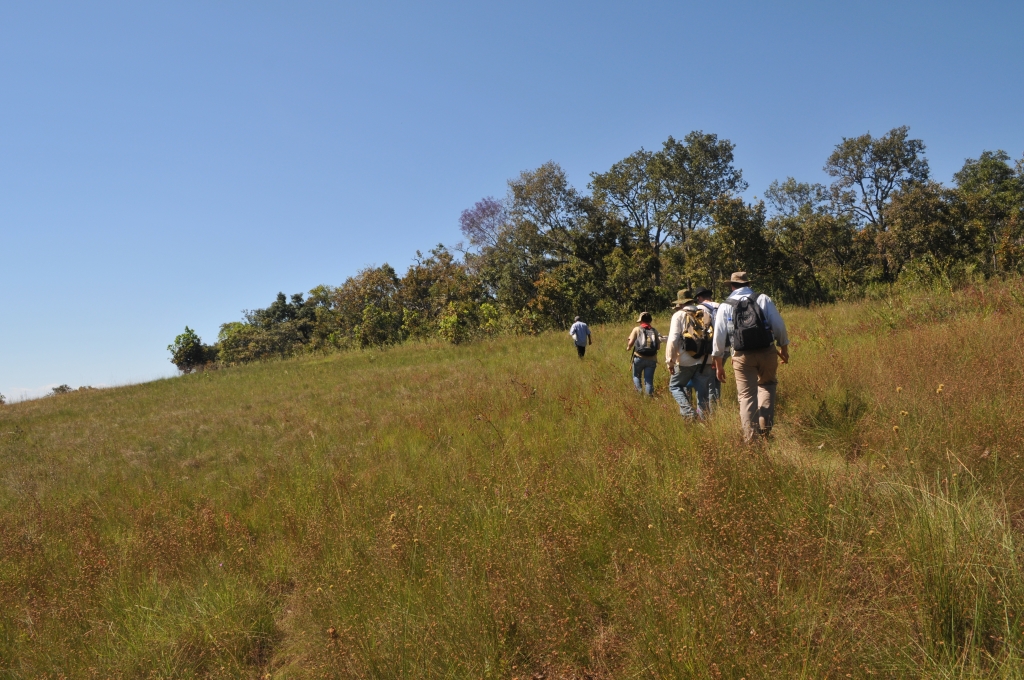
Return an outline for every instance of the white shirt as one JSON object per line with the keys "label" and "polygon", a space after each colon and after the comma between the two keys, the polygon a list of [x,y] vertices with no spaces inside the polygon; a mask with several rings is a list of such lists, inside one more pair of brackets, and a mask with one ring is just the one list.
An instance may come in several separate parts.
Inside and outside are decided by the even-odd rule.
{"label": "white shirt", "polygon": [[[713,357],[725,357],[727,351],[726,342],[733,335],[733,305],[722,304],[719,308],[716,317],[713,338]],[[788,336],[785,324],[772,300],[767,295],[761,294],[756,297],[756,304],[761,308],[770,327],[777,345],[781,347],[789,344]],[[751,288],[745,287],[735,290],[728,299],[737,300],[745,297],[749,298],[754,294]]]}
{"label": "white shirt", "polygon": [[[698,359],[693,357],[683,349],[684,340],[683,334],[686,329],[686,312],[696,312],[699,308],[692,305],[688,305],[673,314],[670,326],[670,330],[666,344],[665,362],[669,366],[691,367],[705,363],[705,356]],[[710,358],[706,363],[710,365]],[[707,313],[703,318],[707,319]]]}

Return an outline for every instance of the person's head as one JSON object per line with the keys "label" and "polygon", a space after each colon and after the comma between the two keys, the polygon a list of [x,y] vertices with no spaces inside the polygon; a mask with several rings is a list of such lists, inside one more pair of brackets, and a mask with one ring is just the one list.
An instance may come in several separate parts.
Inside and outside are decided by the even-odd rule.
{"label": "person's head", "polygon": [[579,316],[575,316],[574,318],[574,322],[579,322],[581,320]]}
{"label": "person's head", "polygon": [[650,324],[652,321],[652,315],[648,312],[645,311],[640,314],[638,318],[637,322],[643,324],[643,323]]}
{"label": "person's head", "polygon": [[709,301],[713,299],[713,295],[711,290],[707,288],[703,287],[699,287],[694,293],[694,298],[699,302]]}
{"label": "person's head", "polygon": [[750,284],[750,280],[748,274],[744,270],[739,272],[735,272],[731,275],[730,279],[725,282],[730,286],[731,290],[736,290],[740,288],[748,287]]}
{"label": "person's head", "polygon": [[684,289],[677,292],[677,298],[673,303],[673,309],[677,310],[689,305],[695,304],[695,295],[691,289]]}

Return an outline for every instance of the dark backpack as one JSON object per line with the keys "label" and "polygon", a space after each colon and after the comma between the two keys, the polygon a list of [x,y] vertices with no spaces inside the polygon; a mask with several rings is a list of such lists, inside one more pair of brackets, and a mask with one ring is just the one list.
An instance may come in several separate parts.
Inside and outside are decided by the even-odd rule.
{"label": "dark backpack", "polygon": [[732,324],[733,329],[732,342],[733,348],[738,351],[746,351],[763,349],[771,346],[774,342],[774,337],[763,311],[756,302],[756,293],[754,295],[737,299],[727,299],[721,304],[727,304],[733,307]]}
{"label": "dark backpack", "polygon": [[656,356],[660,343],[660,339],[658,333],[652,328],[646,328],[640,327],[637,335],[634,341],[634,350],[637,355],[644,357],[651,357]]}

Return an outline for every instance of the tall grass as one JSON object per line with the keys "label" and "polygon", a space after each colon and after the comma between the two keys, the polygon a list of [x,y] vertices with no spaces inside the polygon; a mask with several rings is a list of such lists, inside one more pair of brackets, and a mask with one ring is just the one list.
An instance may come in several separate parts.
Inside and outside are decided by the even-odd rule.
{"label": "tall grass", "polygon": [[773,441],[747,448],[740,439],[734,387],[727,381],[722,405],[705,426],[685,425],[667,391],[662,367],[654,400],[633,392],[624,349],[627,326],[599,327],[583,362],[561,335],[503,339],[462,347],[426,344],[253,365],[122,388],[59,396],[0,407],[0,677],[459,677],[488,678],[1021,677],[1024,673],[1024,578],[1021,574],[1023,321],[1016,284],[994,284],[954,294],[911,294],[853,305],[784,310],[793,338],[792,363],[780,369],[779,421]]}

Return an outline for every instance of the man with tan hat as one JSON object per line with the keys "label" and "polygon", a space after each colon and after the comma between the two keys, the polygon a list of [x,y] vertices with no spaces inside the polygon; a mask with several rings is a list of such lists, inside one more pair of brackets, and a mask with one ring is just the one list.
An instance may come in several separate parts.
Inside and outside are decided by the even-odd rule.
{"label": "man with tan hat", "polygon": [[[707,310],[698,306],[693,292],[689,289],[678,291],[666,346],[665,361],[670,374],[669,389],[679,406],[681,415],[688,420],[704,417],[708,410],[710,385],[716,371],[711,361],[713,317]],[[696,394],[696,410],[689,398],[690,385]]]}
{"label": "man with tan hat", "polygon": [[713,355],[718,379],[725,381],[724,358],[728,347],[732,348],[733,366],[738,394],[741,424],[745,438],[748,442],[760,435],[768,436],[773,426],[777,380],[778,360],[788,364],[789,357],[788,346],[789,342],[786,327],[775,305],[767,295],[753,293],[747,272],[735,272],[726,283],[733,289],[731,295],[720,305],[716,318],[713,339]]}

